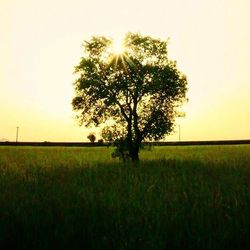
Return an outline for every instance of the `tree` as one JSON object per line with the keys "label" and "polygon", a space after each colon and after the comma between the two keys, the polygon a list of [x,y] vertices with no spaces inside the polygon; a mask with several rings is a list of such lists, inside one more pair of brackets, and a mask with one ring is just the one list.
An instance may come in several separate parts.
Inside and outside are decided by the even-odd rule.
{"label": "tree", "polygon": [[168,59],[167,46],[168,42],[137,34],[129,33],[125,36],[124,43],[124,48],[123,52],[117,53],[112,49],[112,40],[105,37],[92,37],[91,41],[86,41],[83,45],[84,51],[84,55],[81,59],[79,65],[75,67],[75,71],[77,78],[74,84],[75,96],[72,101],[73,109],[78,112],[77,116],[81,125],[89,126],[91,125],[98,126],[105,123],[107,127],[103,129],[109,132],[109,137],[117,137],[114,141],[122,141],[122,146],[126,145],[129,157],[134,161],[139,160],[139,152],[140,146],[143,140],[158,140],[162,139],[174,129],[175,118],[179,115],[179,107],[186,101],[187,83],[186,76],[180,72],[177,68],[176,62]]}
{"label": "tree", "polygon": [[87,137],[91,143],[94,143],[96,139],[96,136],[92,133],[90,133]]}

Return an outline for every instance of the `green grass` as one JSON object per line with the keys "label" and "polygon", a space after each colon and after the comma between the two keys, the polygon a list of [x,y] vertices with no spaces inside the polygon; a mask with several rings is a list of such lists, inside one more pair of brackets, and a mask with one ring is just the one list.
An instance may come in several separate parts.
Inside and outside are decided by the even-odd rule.
{"label": "green grass", "polygon": [[185,147],[156,147],[151,150],[142,150],[140,167],[135,167],[128,163],[120,163],[110,157],[111,149],[103,147],[93,148],[0,147],[0,248],[19,249],[250,249],[250,146],[189,146]]}

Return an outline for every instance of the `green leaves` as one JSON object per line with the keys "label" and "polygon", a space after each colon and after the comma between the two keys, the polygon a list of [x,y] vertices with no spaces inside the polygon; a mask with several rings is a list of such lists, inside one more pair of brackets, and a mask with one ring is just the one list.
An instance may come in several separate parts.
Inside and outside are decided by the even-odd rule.
{"label": "green leaves", "polygon": [[93,37],[90,41],[83,43],[84,54],[79,63],[75,68],[75,72],[78,77],[74,85],[76,95],[72,102],[73,109],[78,112],[78,117],[82,123],[88,126],[92,124],[96,126],[102,123],[106,123],[111,120],[116,123],[116,126],[126,131],[125,135],[128,141],[128,145],[140,145],[142,140],[156,140],[163,139],[166,134],[170,133],[173,129],[175,118],[178,112],[178,107],[186,100],[187,84],[187,78],[177,68],[176,62],[169,60],[167,50],[167,41],[163,41],[138,34],[128,33],[125,38],[125,48],[123,53],[117,54],[112,49],[112,41],[104,37]]}

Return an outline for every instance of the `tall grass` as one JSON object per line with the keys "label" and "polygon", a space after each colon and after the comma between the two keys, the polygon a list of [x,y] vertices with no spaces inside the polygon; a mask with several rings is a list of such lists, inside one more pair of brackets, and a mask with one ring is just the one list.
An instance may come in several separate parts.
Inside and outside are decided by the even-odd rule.
{"label": "tall grass", "polygon": [[133,166],[129,163],[121,163],[110,157],[111,148],[60,148],[4,147],[0,148],[0,249],[11,249],[240,249],[249,249],[250,229],[250,146],[191,146],[189,147],[156,147],[151,150],[142,150],[141,155],[141,162],[139,167]]}

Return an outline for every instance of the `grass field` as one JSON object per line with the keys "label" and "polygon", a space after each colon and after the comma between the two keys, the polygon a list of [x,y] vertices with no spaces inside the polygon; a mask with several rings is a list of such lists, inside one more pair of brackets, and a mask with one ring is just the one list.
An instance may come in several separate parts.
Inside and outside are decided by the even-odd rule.
{"label": "grass field", "polygon": [[141,161],[140,166],[133,166],[128,163],[120,163],[109,156],[112,149],[103,147],[96,148],[28,147],[0,147],[0,249],[186,249],[250,249],[250,145],[240,146],[211,146],[155,147],[151,150],[142,150],[141,155]]}

